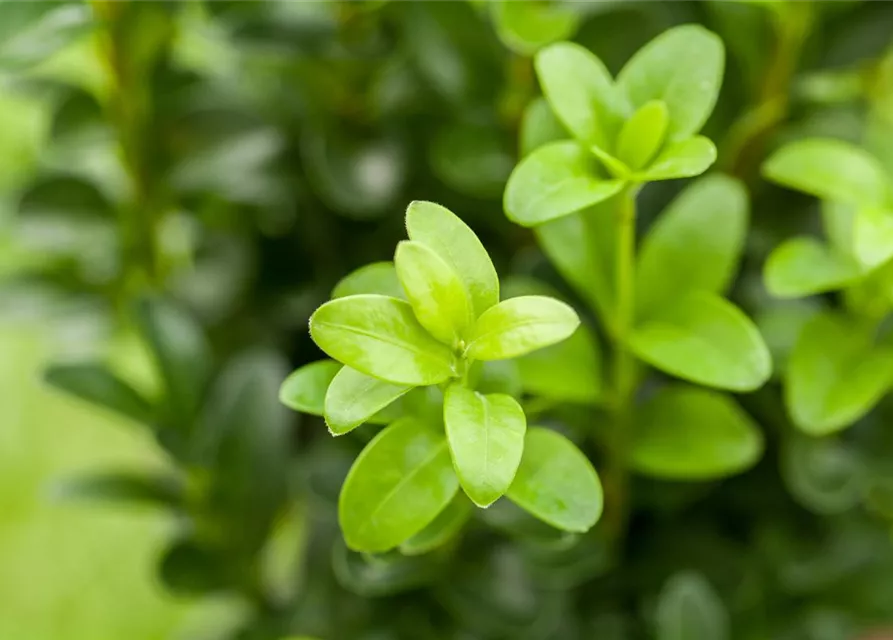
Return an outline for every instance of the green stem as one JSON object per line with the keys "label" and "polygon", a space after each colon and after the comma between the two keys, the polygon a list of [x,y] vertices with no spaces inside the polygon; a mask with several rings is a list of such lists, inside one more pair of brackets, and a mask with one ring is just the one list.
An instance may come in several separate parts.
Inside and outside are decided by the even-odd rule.
{"label": "green stem", "polygon": [[605,481],[608,505],[606,517],[606,528],[611,539],[618,541],[622,539],[629,511],[628,487],[629,483],[628,458],[632,403],[636,384],[636,361],[627,344],[634,320],[635,288],[635,276],[636,186],[630,186],[620,196],[620,203],[616,213],[616,315],[614,319],[614,355],[612,376],[613,382],[611,409],[612,422],[608,445],[608,457]]}

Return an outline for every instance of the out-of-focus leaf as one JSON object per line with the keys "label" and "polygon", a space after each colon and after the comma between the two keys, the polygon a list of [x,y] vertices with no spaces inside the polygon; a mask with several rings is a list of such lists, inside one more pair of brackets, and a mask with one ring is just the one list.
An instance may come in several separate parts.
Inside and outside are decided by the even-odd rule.
{"label": "out-of-focus leaf", "polygon": [[694,573],[679,573],[672,576],[664,585],[658,598],[655,616],[655,628],[657,640],[694,640],[698,638],[714,638],[718,640],[725,640],[731,636],[729,614],[720,598],[702,575]]}
{"label": "out-of-focus leaf", "polygon": [[494,125],[486,126],[461,124],[448,127],[438,133],[434,139],[429,154],[433,171],[443,182],[459,192],[481,198],[499,197],[514,165],[514,159],[506,143]]}
{"label": "out-of-focus leaf", "polygon": [[824,245],[818,240],[806,236],[788,240],[777,247],[770,255],[765,265],[765,282],[767,290],[773,295],[781,298],[800,297],[834,290],[847,286],[863,277],[864,272],[856,261]]}
{"label": "out-of-focus leaf", "polygon": [[569,134],[554,114],[546,100],[540,97],[535,99],[528,104],[524,112],[520,126],[519,143],[521,157],[527,156],[536,149],[548,143],[568,138]]}
{"label": "out-of-focus leaf", "polygon": [[156,426],[157,412],[153,404],[130,385],[103,365],[95,363],[83,363],[79,364],[58,364],[50,366],[44,373],[44,378],[47,383],[74,396],[116,412],[142,424],[152,427]]}
{"label": "out-of-focus leaf", "polygon": [[21,69],[43,61],[76,38],[89,32],[93,25],[91,14],[88,6],[74,3],[60,2],[11,2],[3,4],[0,14],[0,66],[15,69]]}
{"label": "out-of-focus leaf", "polygon": [[812,511],[821,514],[832,514],[843,513],[858,505],[864,485],[865,473],[864,465],[854,448],[833,437],[816,438],[795,434],[783,446],[780,465],[782,476],[788,489],[799,502]]}
{"label": "out-of-focus leaf", "polygon": [[334,544],[332,559],[334,574],[342,586],[350,591],[366,597],[380,597],[415,589],[430,583],[439,576],[443,568],[443,563],[428,555],[408,556],[395,553],[372,556],[352,551],[341,542]]}
{"label": "out-of-focus leaf", "polygon": [[512,50],[523,55],[531,55],[544,46],[556,41],[569,39],[577,28],[580,19],[573,7],[562,3],[537,0],[530,2],[515,2],[503,0],[491,3],[492,13],[500,39]]}
{"label": "out-of-focus leaf", "polygon": [[62,482],[55,488],[54,495],[64,500],[93,500],[102,502],[141,503],[150,505],[177,508],[182,506],[184,495],[183,487],[177,478],[168,474],[154,474],[123,471],[117,472],[97,473],[77,476]]}
{"label": "out-of-focus leaf", "polygon": [[184,538],[173,543],[164,553],[160,561],[158,569],[160,577],[166,587],[177,593],[197,595],[219,590],[232,585],[232,577],[228,573],[228,564],[219,552],[205,547],[196,541],[189,538]]}

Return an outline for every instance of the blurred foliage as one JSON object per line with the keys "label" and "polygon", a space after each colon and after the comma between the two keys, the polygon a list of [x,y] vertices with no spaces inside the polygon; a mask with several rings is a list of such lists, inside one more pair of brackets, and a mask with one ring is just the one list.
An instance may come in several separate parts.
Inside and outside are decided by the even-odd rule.
{"label": "blurred foliage", "polygon": [[[475,517],[467,534],[453,544],[422,555],[360,556],[343,547],[335,516],[338,491],[348,467],[376,427],[331,440],[321,420],[284,413],[275,394],[288,369],[320,358],[306,331],[307,318],[340,278],[365,262],[387,260],[403,235],[403,208],[412,198],[436,201],[459,213],[484,241],[501,275],[538,276],[574,299],[525,230],[511,224],[502,213],[503,186],[518,157],[522,114],[538,93],[530,53],[550,41],[572,37],[617,70],[643,43],[675,24],[700,22],[723,37],[729,54],[720,100],[703,133],[717,141],[720,169],[746,181],[753,211],[746,258],[732,298],[758,320],[777,361],[784,361],[806,317],[837,299],[834,293],[805,301],[778,301],[764,291],[761,271],[768,252],[789,236],[816,233],[820,219],[816,200],[766,183],[758,171],[767,154],[784,142],[816,134],[864,144],[893,172],[893,11],[881,2],[567,2],[494,5],[488,2],[218,2],[8,2],[0,4],[0,293],[4,315],[37,313],[53,318],[61,331],[87,326],[54,355],[48,379],[79,397],[106,405],[152,436],[171,462],[163,470],[98,469],[67,484],[68,497],[147,502],[165,510],[177,530],[158,562],[158,576],[172,592],[196,595],[233,594],[246,603],[235,626],[218,637],[249,640],[309,635],[325,639],[638,639],[840,640],[893,623],[893,466],[889,396],[848,431],[818,439],[799,433],[790,424],[777,382],[738,400],[766,434],[766,453],[755,469],[727,481],[680,483],[634,478],[629,532],[621,550],[607,549],[598,530],[579,537],[560,536],[501,501]],[[541,406],[540,421],[560,428],[599,461],[600,450],[586,443],[603,421],[596,410]],[[640,197],[640,223],[646,228],[684,183],[655,183]],[[103,346],[124,336],[146,349],[139,368],[106,357]]]}

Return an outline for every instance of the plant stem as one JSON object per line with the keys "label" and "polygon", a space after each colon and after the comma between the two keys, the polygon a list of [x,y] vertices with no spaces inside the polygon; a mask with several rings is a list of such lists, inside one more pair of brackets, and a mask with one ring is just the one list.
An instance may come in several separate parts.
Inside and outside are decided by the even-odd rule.
{"label": "plant stem", "polygon": [[635,199],[638,186],[629,186],[619,197],[619,205],[616,211],[616,315],[614,321],[613,385],[611,403],[612,424],[608,444],[608,457],[605,481],[607,498],[606,528],[610,539],[618,542],[622,539],[629,511],[628,488],[629,481],[628,466],[628,454],[631,423],[631,413],[636,377],[636,360],[627,345],[634,318],[635,288],[634,284],[636,213]]}

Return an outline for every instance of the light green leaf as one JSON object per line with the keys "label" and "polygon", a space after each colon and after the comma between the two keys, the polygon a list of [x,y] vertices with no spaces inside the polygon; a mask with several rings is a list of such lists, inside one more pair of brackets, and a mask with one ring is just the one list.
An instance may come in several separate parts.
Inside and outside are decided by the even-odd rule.
{"label": "light green leaf", "polygon": [[543,296],[522,296],[503,301],[483,314],[478,320],[470,333],[465,353],[467,357],[478,360],[499,360],[520,356],[561,341],[569,337],[581,323],[572,307],[555,299]]}
{"label": "light green leaf", "polygon": [[451,462],[447,442],[443,433],[413,418],[404,418],[385,428],[371,440],[355,461],[344,482],[339,500],[339,521],[347,546],[356,551],[376,553],[392,549],[420,532],[434,520],[452,500],[459,487]]}
{"label": "light green leaf", "polygon": [[570,38],[577,29],[580,19],[572,7],[566,4],[533,0],[528,2],[500,1],[491,3],[492,10],[497,32],[503,43],[516,53],[523,55],[531,55],[544,46],[557,41]]}
{"label": "light green leaf", "polygon": [[672,575],[664,585],[658,597],[654,620],[655,624],[655,640],[696,640],[700,639],[727,640],[730,636],[730,626],[728,613],[722,601],[702,575],[695,573],[683,572]]}
{"label": "light green leaf", "polygon": [[652,160],[664,142],[669,122],[669,112],[665,103],[659,99],[643,104],[624,125],[620,132],[616,147],[616,157],[633,170],[642,169]]}
{"label": "light green leaf", "polygon": [[412,389],[412,386],[391,384],[363,374],[345,365],[334,377],[325,395],[325,421],[332,435],[342,435],[369,420],[378,412],[386,407]]}
{"label": "light green leaf", "polygon": [[548,143],[568,138],[568,133],[557,119],[546,100],[540,96],[531,101],[527,106],[522,117],[520,128],[520,157],[526,156],[536,149]]}
{"label": "light green leaf", "polygon": [[435,519],[421,531],[401,544],[399,548],[400,552],[409,556],[425,554],[443,546],[455,538],[472,515],[471,504],[464,494],[457,493],[455,497]]}
{"label": "light green leaf", "polygon": [[645,315],[670,303],[681,295],[698,290],[721,294],[727,290],[735,275],[744,245],[748,221],[748,200],[746,191],[740,181],[718,174],[699,179],[686,188],[660,215],[643,241],[636,271],[636,294],[639,313]]}
{"label": "light green leaf", "polygon": [[870,331],[841,316],[826,312],[814,317],[803,329],[790,357],[785,379],[785,401],[795,425],[808,434],[817,436],[830,434],[850,425],[870,410],[893,385],[893,348],[874,345]]}
{"label": "light green leaf", "polygon": [[644,182],[655,181],[697,176],[703,173],[715,162],[717,155],[716,147],[710,140],[702,136],[697,136],[687,139],[667,144],[661,151],[651,165],[642,171],[634,175],[634,179]]}
{"label": "light green leaf", "polygon": [[770,180],[791,188],[828,200],[871,206],[882,206],[889,200],[889,190],[885,173],[875,158],[863,150],[850,143],[834,139],[810,138],[787,144],[772,154],[762,167],[763,175]]}
{"label": "light green leaf", "polygon": [[707,386],[737,391],[751,391],[765,383],[771,374],[771,358],[767,347],[752,321],[731,303],[714,294],[694,292],[663,309],[634,329],[629,345],[638,357],[666,373]]}
{"label": "light green leaf", "polygon": [[879,266],[893,256],[893,211],[877,207],[863,207],[856,213],[854,228],[854,254],[862,265],[869,268]]}
{"label": "light green leaf", "polygon": [[609,72],[597,57],[582,46],[567,41],[548,46],[535,56],[535,68],[544,94],[557,117],[580,142],[587,146],[596,146],[606,151],[610,149],[624,116],[631,111],[615,87]]}
{"label": "light green leaf", "polygon": [[456,344],[474,319],[472,306],[464,285],[454,269],[433,250],[426,245],[415,241],[403,241],[398,244],[394,260],[397,272],[407,297],[420,324],[437,339],[448,345]]}
{"label": "light green leaf", "polygon": [[669,114],[668,140],[681,141],[697,133],[712,112],[718,96],[724,69],[724,47],[719,37],[700,26],[689,24],[667,30],[640,49],[621,70],[617,79],[617,85],[637,109],[651,100],[661,100],[668,106]]}
{"label": "light green leaf", "polygon": [[619,197],[614,197],[586,210],[551,221],[535,228],[538,244],[563,278],[571,284],[582,298],[603,318],[609,318],[613,314],[615,294],[616,235],[615,230],[616,208],[619,203]]}
{"label": "light green leaf", "polygon": [[444,207],[430,202],[414,201],[409,206],[406,213],[406,225],[410,239],[423,243],[439,255],[455,272],[463,282],[469,294],[476,317],[499,301],[499,287],[498,276],[487,252],[476,235],[461,219]]}
{"label": "light green leaf", "polygon": [[713,391],[681,385],[675,385],[661,390],[641,407],[636,418],[636,429],[631,454],[631,464],[636,471],[654,477],[681,480],[702,480],[718,478],[738,473],[754,465],[762,454],[764,447],[763,435],[752,419],[727,396]]}
{"label": "light green leaf", "polygon": [[524,436],[526,429],[526,417],[520,405],[510,396],[502,394],[482,395],[455,382],[446,391],[444,405],[444,423],[454,466],[464,491],[477,506],[485,508],[503,495],[511,484],[520,463],[524,446]]}
{"label": "light green leaf", "polygon": [[299,368],[290,374],[281,385],[279,393],[279,399],[283,404],[296,411],[319,416],[324,416],[324,403],[327,390],[333,379],[342,367],[340,363],[326,359],[307,364]]}
{"label": "light green leaf", "polygon": [[102,364],[96,363],[52,364],[44,373],[44,381],[60,390],[93,404],[104,407],[139,423],[153,427],[157,418],[155,407],[135,389]]}
{"label": "light green leaf", "polygon": [[504,198],[504,209],[509,219],[523,226],[535,226],[578,211],[608,199],[622,188],[624,182],[603,177],[597,162],[589,152],[574,141],[558,141],[542,146],[523,159],[512,173],[507,183]]}
{"label": "light green leaf", "polygon": [[419,324],[408,302],[380,295],[367,294],[350,296],[333,300],[319,307],[310,318],[310,334],[317,345],[329,356],[363,373],[394,384],[413,385],[439,384],[453,375],[452,354],[449,348],[438,342]]}
{"label": "light green leaf", "polygon": [[368,264],[353,271],[338,282],[332,292],[331,298],[338,298],[362,294],[376,294],[399,298],[405,297],[393,263],[383,261]]}
{"label": "light green leaf", "polygon": [[772,252],[766,262],[764,275],[766,288],[771,295],[781,298],[789,298],[806,296],[842,288],[860,279],[864,275],[862,270],[854,260],[831,249],[818,240],[808,237],[799,237],[785,241]]}
{"label": "light green leaf", "polygon": [[567,339],[555,345],[534,352],[515,361],[519,369],[523,389],[528,393],[558,401],[593,405],[598,404],[602,397],[603,385],[601,362],[601,351],[598,341],[584,323]]}
{"label": "light green leaf", "polygon": [[559,529],[572,532],[585,532],[595,524],[601,515],[603,506],[603,496],[601,484],[595,470],[584,454],[569,439],[554,431],[540,427],[531,427],[527,432],[521,464],[507,495],[510,500],[537,518]]}

